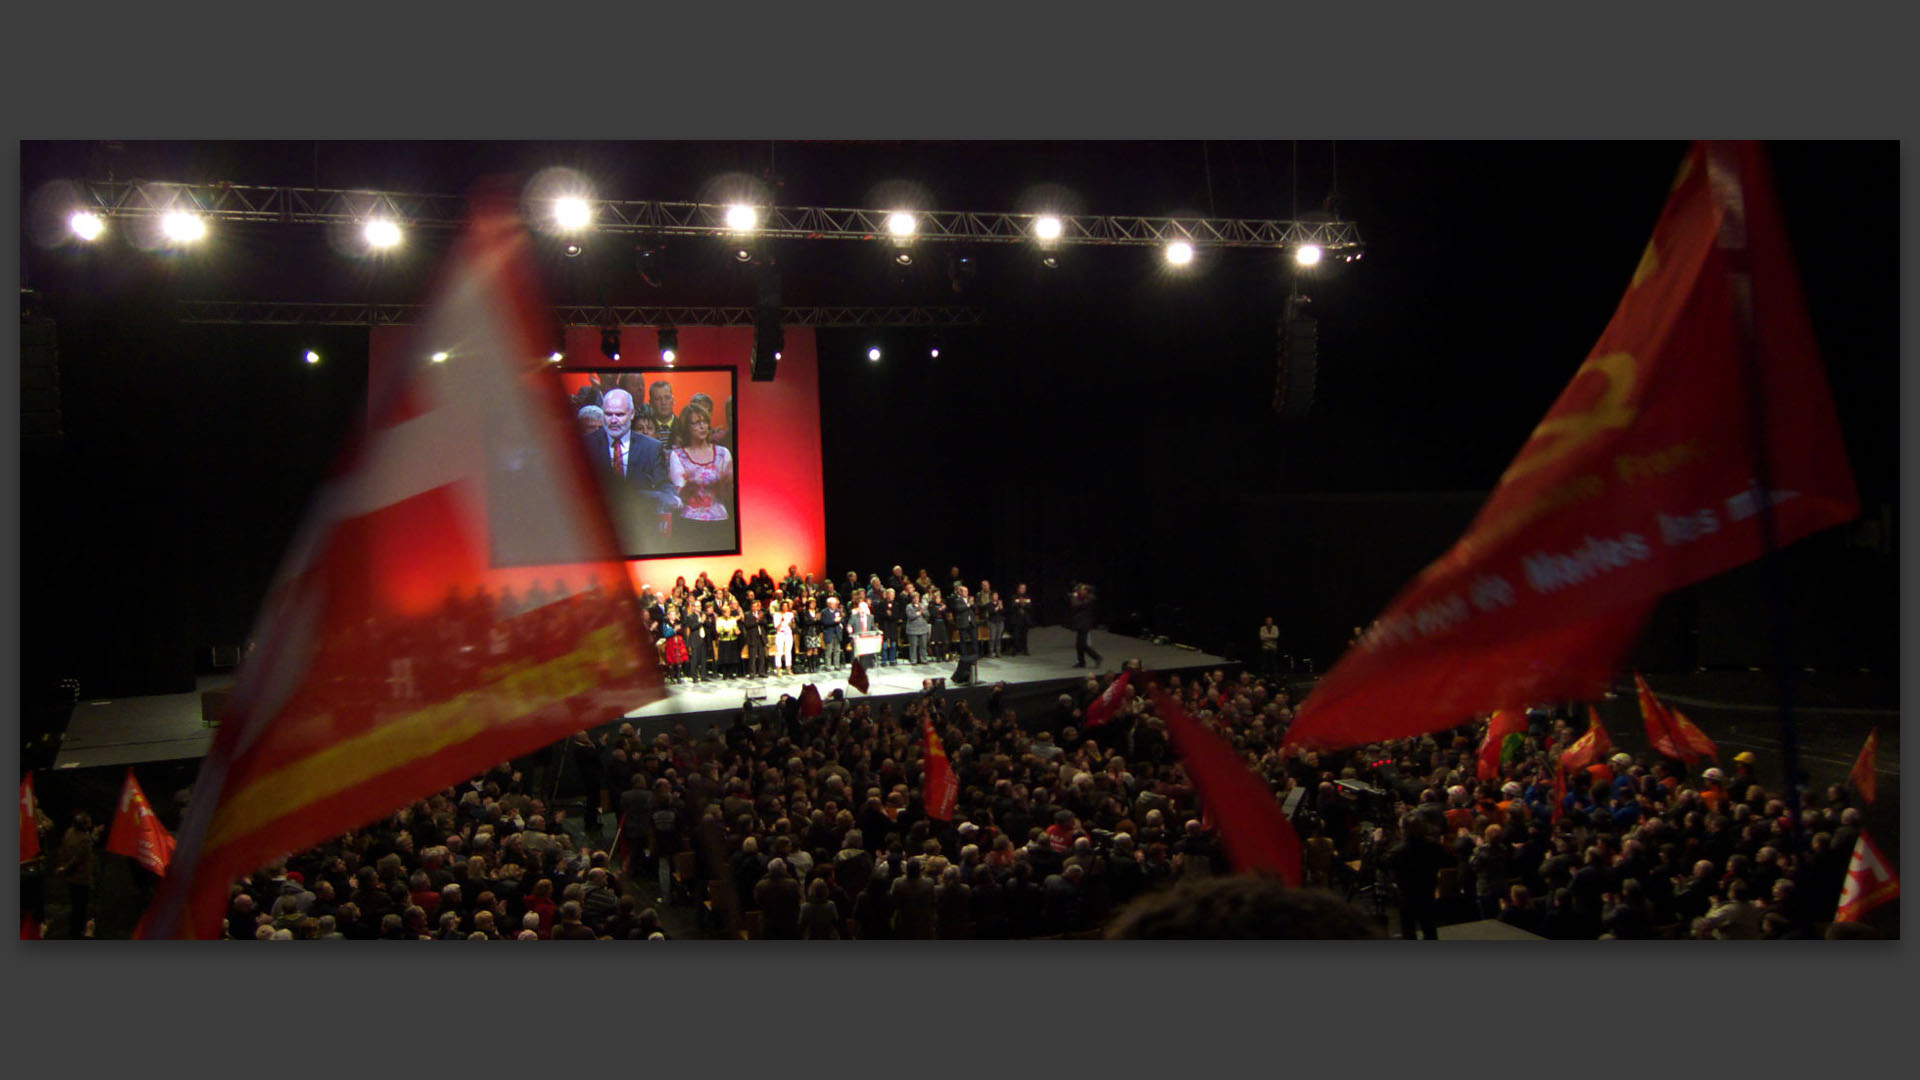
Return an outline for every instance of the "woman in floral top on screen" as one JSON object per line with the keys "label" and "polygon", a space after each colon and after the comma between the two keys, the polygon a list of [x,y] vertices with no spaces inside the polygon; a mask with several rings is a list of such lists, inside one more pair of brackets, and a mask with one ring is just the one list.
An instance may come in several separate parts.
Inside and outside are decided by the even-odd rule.
{"label": "woman in floral top on screen", "polygon": [[712,441],[712,416],[697,402],[684,408],[675,426],[681,438],[668,455],[668,476],[682,503],[675,526],[676,548],[705,551],[727,551],[735,548],[733,530],[727,505],[732,495],[734,474],[732,458],[726,447]]}

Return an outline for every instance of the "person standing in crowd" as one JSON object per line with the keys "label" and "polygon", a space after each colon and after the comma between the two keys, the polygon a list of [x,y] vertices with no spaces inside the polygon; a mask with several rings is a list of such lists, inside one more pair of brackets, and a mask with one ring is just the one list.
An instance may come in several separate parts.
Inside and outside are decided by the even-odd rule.
{"label": "person standing in crowd", "polygon": [[747,644],[747,674],[755,679],[767,675],[767,656],[769,621],[761,606],[761,601],[756,597],[751,602],[751,606],[741,620],[741,628]]}
{"label": "person standing in crowd", "polygon": [[89,936],[89,908],[94,880],[94,853],[100,830],[94,826],[90,814],[83,809],[75,811],[71,825],[62,836],[55,864],[55,873],[65,881],[68,893],[70,916],[68,937],[78,939]]}
{"label": "person standing in crowd", "polygon": [[583,436],[589,458],[605,490],[615,494],[610,501],[623,546],[657,551],[671,528],[671,513],[679,503],[667,470],[665,450],[659,441],[631,430],[635,405],[626,390],[607,390],[602,405],[604,427]]}
{"label": "person standing in crowd", "polygon": [[668,456],[668,479],[679,500],[679,521],[676,526],[676,548],[692,551],[721,551],[733,549],[735,536],[728,508],[733,482],[733,463],[729,449],[711,440],[711,415],[697,404],[689,404],[676,423],[676,443]]}
{"label": "person standing in crowd", "polygon": [[808,673],[816,672],[820,669],[823,640],[819,602],[810,590],[803,589],[804,603],[797,612],[797,624],[802,670]]}
{"label": "person standing in crowd", "polygon": [[989,591],[988,582],[982,581],[982,596],[986,609],[988,655],[994,658],[1000,657],[1007,612],[1004,600],[997,591]]}
{"label": "person standing in crowd", "polygon": [[605,414],[600,406],[591,404],[581,406],[577,412],[576,417],[582,437],[589,436],[595,432],[603,429],[605,425]]}
{"label": "person standing in crowd", "polygon": [[841,665],[841,649],[845,620],[840,598],[829,590],[825,605],[820,614],[819,628],[824,669],[830,671],[838,670]]}
{"label": "person standing in crowd", "polygon": [[1076,661],[1072,667],[1087,667],[1086,660],[1090,655],[1096,666],[1103,662],[1101,654],[1090,644],[1090,634],[1095,625],[1097,616],[1096,599],[1093,588],[1090,584],[1082,582],[1075,586],[1071,595],[1071,624],[1075,632]]}
{"label": "person standing in crowd", "polygon": [[648,411],[654,427],[654,437],[663,444],[674,445],[680,433],[679,423],[675,414],[674,391],[672,385],[664,379],[655,381],[648,387],[647,394],[649,407]]}
{"label": "person standing in crowd", "polygon": [[1258,641],[1261,673],[1268,678],[1276,678],[1279,674],[1279,630],[1273,616],[1268,616],[1258,630]]}
{"label": "person standing in crowd", "polygon": [[1032,598],[1029,594],[1027,583],[1017,583],[1014,595],[1009,605],[1008,620],[1011,633],[1011,649],[1013,655],[1024,656],[1029,655],[1028,640],[1029,631],[1035,622]]}
{"label": "person standing in crowd", "polygon": [[945,662],[952,659],[950,646],[951,638],[950,626],[951,612],[943,596],[936,587],[929,590],[927,613],[930,629],[930,651],[932,659]]}
{"label": "person standing in crowd", "polygon": [[972,659],[976,657],[978,644],[975,613],[967,587],[963,584],[956,583],[949,605],[953,621],[953,636],[958,646],[960,659]]}
{"label": "person standing in crowd", "polygon": [[712,678],[711,665],[716,617],[711,603],[690,598],[690,604],[694,605],[685,621],[684,633],[688,649],[691,680],[696,684],[705,682]]}
{"label": "person standing in crowd", "polygon": [[905,611],[904,630],[910,649],[909,663],[915,667],[928,663],[927,646],[931,628],[928,620],[926,605],[916,591],[911,586]]}
{"label": "person standing in crowd", "polygon": [[677,603],[669,603],[667,610],[667,616],[659,625],[661,655],[669,676],[674,681],[683,681],[686,677],[690,651],[683,632],[683,615]]}
{"label": "person standing in crowd", "polygon": [[717,666],[719,675],[724,678],[739,677],[741,664],[741,612],[737,602],[727,593],[721,593],[722,609],[714,619],[714,638],[717,650]]}
{"label": "person standing in crowd", "polygon": [[791,599],[783,599],[778,602],[772,617],[774,636],[773,665],[775,672],[790,676],[793,672],[793,660],[795,645],[795,616]]}

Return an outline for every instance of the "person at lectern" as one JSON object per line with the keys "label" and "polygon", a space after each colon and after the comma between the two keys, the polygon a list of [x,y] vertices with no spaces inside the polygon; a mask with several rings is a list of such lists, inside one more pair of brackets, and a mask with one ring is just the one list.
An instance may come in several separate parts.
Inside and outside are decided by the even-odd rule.
{"label": "person at lectern", "polygon": [[630,394],[614,388],[605,393],[601,407],[605,418],[602,429],[583,436],[588,456],[609,498],[609,508],[624,550],[629,551],[661,551],[671,533],[672,515],[680,503],[669,475],[665,451],[660,442],[631,430],[636,407]]}

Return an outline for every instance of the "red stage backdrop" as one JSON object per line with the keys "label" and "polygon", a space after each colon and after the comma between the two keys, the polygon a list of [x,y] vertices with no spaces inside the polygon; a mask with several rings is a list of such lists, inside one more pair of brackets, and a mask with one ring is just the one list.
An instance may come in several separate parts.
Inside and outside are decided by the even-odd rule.
{"label": "red stage backdrop", "polygon": [[[787,328],[775,382],[753,382],[749,366],[754,331],[749,327],[681,327],[676,367],[733,367],[738,431],[733,440],[737,473],[741,554],[628,561],[634,585],[670,586],[679,575],[691,581],[702,570],[723,584],[737,567],[751,575],[764,566],[777,580],[792,563],[804,573],[826,574],[817,358],[811,328]],[[660,363],[656,331],[648,327],[623,327],[621,362],[610,361],[600,351],[600,329],[587,327],[567,330],[564,369],[619,369],[650,375],[671,371]],[[397,362],[413,344],[413,327],[374,327],[370,339],[371,383],[378,386],[385,366]],[[545,578],[538,567],[528,567],[526,585]],[[437,604],[445,595],[438,591],[431,599]],[[715,394],[717,411],[726,405]]]}

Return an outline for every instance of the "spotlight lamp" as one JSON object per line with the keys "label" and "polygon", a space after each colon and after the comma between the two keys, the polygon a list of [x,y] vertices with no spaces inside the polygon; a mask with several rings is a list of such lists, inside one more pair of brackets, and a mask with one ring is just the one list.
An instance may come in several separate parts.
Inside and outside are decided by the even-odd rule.
{"label": "spotlight lamp", "polygon": [[307,364],[311,365],[320,363],[321,358],[320,354],[313,350],[309,349],[304,354],[304,359]]}
{"label": "spotlight lamp", "polygon": [[678,354],[678,343],[677,328],[669,326],[660,328],[658,332],[658,340],[661,360],[668,365],[674,364]]}
{"label": "spotlight lamp", "polygon": [[896,264],[902,267],[908,267],[912,265],[914,260],[912,254],[904,249],[895,253],[894,260]]}
{"label": "spotlight lamp", "polygon": [[577,258],[583,253],[583,246],[577,242],[568,242],[563,249],[563,253],[570,258]]}
{"label": "spotlight lamp", "polygon": [[1192,245],[1185,241],[1175,241],[1167,245],[1164,253],[1166,261],[1170,264],[1176,266],[1184,266],[1190,264],[1194,257],[1194,250]]}
{"label": "spotlight lamp", "polygon": [[559,227],[565,230],[576,230],[584,228],[590,223],[592,216],[591,208],[586,200],[577,196],[570,196],[557,199],[554,205],[555,220]]}
{"label": "spotlight lamp", "polygon": [[866,354],[870,362],[878,362],[882,356],[881,350],[877,347],[871,347]]}
{"label": "spotlight lamp", "polygon": [[436,363],[445,363],[449,358],[449,353],[445,351],[438,351],[430,355],[431,362]]}
{"label": "spotlight lamp", "polygon": [[105,226],[104,220],[97,214],[91,211],[82,210],[72,213],[68,222],[71,232],[83,241],[92,242],[104,233]]}
{"label": "spotlight lamp", "polygon": [[207,226],[203,218],[196,214],[183,211],[173,211],[165,214],[161,221],[162,234],[169,240],[177,244],[191,243],[203,239],[207,232]]}
{"label": "spotlight lamp", "polygon": [[1308,243],[1302,245],[1296,249],[1295,256],[1296,263],[1301,266],[1314,266],[1320,262],[1324,251],[1319,245]]}
{"label": "spotlight lamp", "polygon": [[917,230],[917,219],[911,212],[897,211],[890,214],[885,221],[890,234],[899,238],[913,237]]}
{"label": "spotlight lamp", "polygon": [[742,204],[737,204],[728,207],[725,214],[725,221],[728,228],[736,232],[751,232],[757,228],[759,221],[759,213],[754,207]]}
{"label": "spotlight lamp", "polygon": [[621,338],[621,331],[618,326],[603,328],[601,335],[601,352],[609,359],[617,362],[620,358]]}
{"label": "spotlight lamp", "polygon": [[1063,223],[1059,217],[1052,215],[1043,215],[1034,222],[1034,231],[1036,238],[1044,242],[1049,242],[1059,239],[1063,233]]}
{"label": "spotlight lamp", "polygon": [[388,218],[376,218],[366,222],[363,229],[363,235],[368,246],[375,250],[387,250],[398,246],[402,240],[402,233],[397,223]]}

